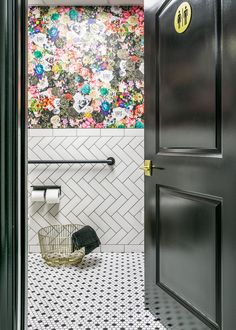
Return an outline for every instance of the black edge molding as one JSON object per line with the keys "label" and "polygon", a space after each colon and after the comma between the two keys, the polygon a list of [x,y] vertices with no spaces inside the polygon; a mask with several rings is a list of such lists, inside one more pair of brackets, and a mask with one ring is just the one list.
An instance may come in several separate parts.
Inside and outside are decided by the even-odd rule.
{"label": "black edge molding", "polygon": [[23,0],[1,0],[0,5],[1,13],[0,36],[0,128],[0,172],[1,176],[0,183],[0,295],[0,328],[6,330],[24,330],[26,327],[25,315],[26,297],[26,266],[27,226],[26,197],[26,152],[27,148],[26,129],[26,54],[27,38],[26,33],[27,1]]}

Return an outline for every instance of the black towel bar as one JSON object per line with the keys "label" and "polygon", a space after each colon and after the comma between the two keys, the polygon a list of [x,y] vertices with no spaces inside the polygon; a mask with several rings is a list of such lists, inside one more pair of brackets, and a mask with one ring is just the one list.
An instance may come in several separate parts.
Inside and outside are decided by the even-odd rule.
{"label": "black towel bar", "polygon": [[29,159],[28,164],[89,164],[101,164],[114,165],[115,163],[115,159],[112,157],[110,157],[106,160],[30,160]]}

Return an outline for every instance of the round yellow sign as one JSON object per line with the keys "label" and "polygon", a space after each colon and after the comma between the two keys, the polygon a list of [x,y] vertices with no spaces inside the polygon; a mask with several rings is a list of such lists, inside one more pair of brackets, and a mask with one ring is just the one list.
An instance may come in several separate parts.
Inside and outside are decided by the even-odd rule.
{"label": "round yellow sign", "polygon": [[177,9],[175,16],[174,23],[175,29],[177,33],[182,33],[186,31],[190,24],[192,16],[192,9],[189,3],[187,2],[183,2]]}

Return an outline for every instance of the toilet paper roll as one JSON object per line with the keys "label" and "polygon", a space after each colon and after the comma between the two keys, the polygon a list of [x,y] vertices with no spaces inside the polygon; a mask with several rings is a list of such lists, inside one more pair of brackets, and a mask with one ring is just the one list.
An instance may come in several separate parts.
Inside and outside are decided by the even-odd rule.
{"label": "toilet paper roll", "polygon": [[46,203],[50,204],[54,204],[59,203],[60,199],[60,190],[58,189],[47,189],[46,192]]}
{"label": "toilet paper roll", "polygon": [[33,190],[31,196],[31,200],[34,202],[44,202],[45,200],[45,190]]}

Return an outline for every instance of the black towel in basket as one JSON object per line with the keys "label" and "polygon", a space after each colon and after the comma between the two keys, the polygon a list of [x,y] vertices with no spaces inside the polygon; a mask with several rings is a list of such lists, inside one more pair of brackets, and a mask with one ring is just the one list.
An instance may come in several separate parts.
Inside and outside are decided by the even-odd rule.
{"label": "black towel in basket", "polygon": [[101,243],[96,233],[93,228],[89,226],[86,226],[72,234],[72,240],[73,250],[75,250],[85,247],[85,253],[86,255],[93,251],[94,249],[98,247]]}

